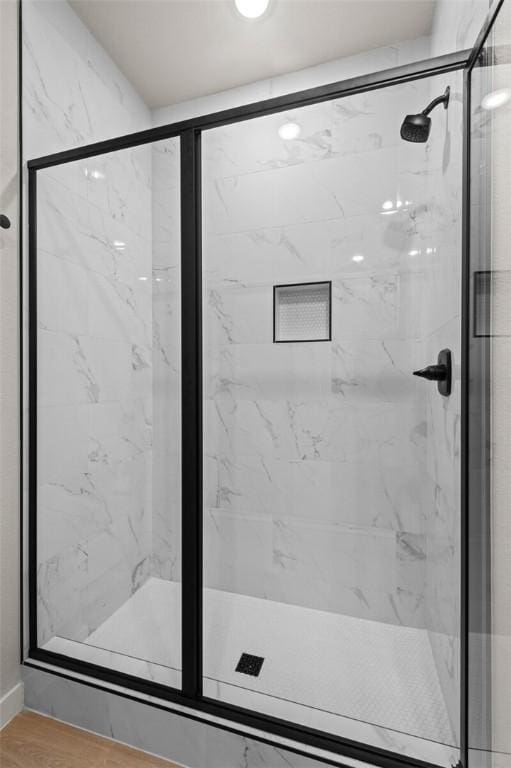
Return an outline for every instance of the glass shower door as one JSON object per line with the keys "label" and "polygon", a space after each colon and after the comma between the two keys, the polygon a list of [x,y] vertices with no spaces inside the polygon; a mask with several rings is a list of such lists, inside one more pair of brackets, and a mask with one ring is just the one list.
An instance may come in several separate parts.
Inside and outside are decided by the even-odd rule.
{"label": "glass shower door", "polygon": [[40,649],[177,688],[181,686],[181,574],[180,257],[179,138],[167,140],[38,169],[32,226],[37,226],[37,248],[32,268],[32,353],[36,361],[31,396],[35,456],[31,469],[32,507],[38,525],[34,553],[37,568],[36,639]]}
{"label": "glass shower door", "polygon": [[468,462],[469,466],[469,638],[468,752],[470,766],[481,768],[511,764],[510,712],[511,680],[511,608],[509,584],[509,550],[511,538],[509,507],[509,462],[510,458],[509,427],[511,416],[509,373],[511,369],[511,327],[509,309],[511,303],[510,232],[511,152],[511,3],[506,0],[498,8],[493,24],[467,78],[470,97],[469,133],[470,164],[468,171],[470,207],[469,272],[470,324],[468,342],[471,386],[469,408]]}
{"label": "glass shower door", "polygon": [[[459,458],[460,388],[456,373],[449,398],[440,394],[435,383],[413,376],[413,372],[437,361],[439,351],[448,348],[459,371],[460,344],[461,199],[456,190],[461,178],[462,81],[460,73],[452,73],[204,131],[202,142],[203,182],[204,556],[204,693],[207,697],[308,727],[448,767],[459,759],[459,630],[460,551]],[[399,127],[405,114],[418,111],[449,84],[454,97],[448,110],[436,112],[428,145],[402,142]]]}

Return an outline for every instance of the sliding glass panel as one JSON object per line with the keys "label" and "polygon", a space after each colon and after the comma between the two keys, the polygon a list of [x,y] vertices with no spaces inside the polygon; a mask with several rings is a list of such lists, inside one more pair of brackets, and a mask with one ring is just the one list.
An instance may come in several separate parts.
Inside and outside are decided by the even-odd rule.
{"label": "sliding glass panel", "polygon": [[[459,503],[461,196],[462,74],[453,73],[209,130],[203,135],[204,501],[204,693],[208,697],[444,766],[455,765],[459,756],[459,676],[460,508]],[[449,108],[436,107],[428,142],[410,143],[399,138],[404,115],[420,111],[451,87]],[[451,351],[453,376],[451,394],[412,372],[436,363],[440,350]]]}
{"label": "sliding glass panel", "polygon": [[505,0],[482,51],[471,73],[470,156],[470,278],[471,324],[469,342],[470,377],[469,441],[469,600],[470,635],[469,640],[469,728],[470,766],[474,768],[505,768],[511,764],[511,517],[509,509],[510,490],[511,432],[511,251],[511,1]]}
{"label": "sliding glass panel", "polygon": [[37,480],[37,638],[40,648],[176,687],[181,684],[180,547],[181,482],[180,453],[180,250],[179,139],[172,139],[40,170],[37,174],[37,289],[37,403]]}

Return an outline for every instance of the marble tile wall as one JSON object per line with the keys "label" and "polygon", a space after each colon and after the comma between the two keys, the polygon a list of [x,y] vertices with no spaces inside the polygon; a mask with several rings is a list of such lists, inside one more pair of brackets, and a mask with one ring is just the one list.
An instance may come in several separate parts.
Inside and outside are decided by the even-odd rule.
{"label": "marble tile wall", "polygon": [[[151,569],[152,531],[152,282],[151,147],[142,147],[43,170],[38,175],[38,353],[39,641],[41,645],[55,633],[79,640],[87,636],[143,583]],[[151,113],[65,2],[23,3],[24,149],[26,159],[148,127]]]}
{"label": "marble tile wall", "polygon": [[[422,38],[365,53],[205,97],[155,110],[152,115],[155,126],[350,77],[428,57],[429,38]],[[253,521],[250,552],[244,546],[249,528],[248,518],[240,525],[237,515],[231,515],[224,509],[219,520],[208,501],[205,521],[208,550],[208,568],[224,574],[219,582],[227,589],[250,592],[257,570],[237,565],[240,559],[256,563],[263,555],[266,559],[271,550],[272,526],[258,514]],[[293,273],[298,279],[311,273],[311,264],[301,262],[294,254],[292,240],[281,242],[279,231],[261,230],[251,238],[243,237],[243,246],[247,256],[240,268],[235,235],[223,238],[215,258],[219,273],[257,280],[263,260],[270,267],[277,251],[283,274]],[[329,243],[338,238],[338,250],[342,239],[354,246],[363,241],[366,248],[381,246],[381,237],[365,227],[361,216],[358,221],[351,220],[338,237],[339,224],[335,222],[308,222],[305,228],[298,222],[294,228],[307,247],[307,260],[318,259],[318,251],[330,247]],[[153,529],[155,551],[156,573],[174,578],[179,568],[179,554],[176,550],[178,523],[169,511],[161,513],[155,509]],[[267,139],[265,133],[255,136],[252,144],[240,143],[229,147],[229,153],[237,152],[236,160],[241,166],[248,163],[248,170],[260,169],[261,142]],[[379,138],[368,131],[359,138],[354,133],[350,135],[351,147],[346,146],[347,151],[364,148],[376,148]],[[399,249],[405,236],[394,230],[385,251],[389,264],[399,262]],[[385,479],[377,477],[371,481],[371,490],[364,495],[373,497],[385,491]],[[155,462],[166,455],[162,450],[164,437],[156,450],[160,420],[154,418]],[[250,330],[250,313],[241,311],[237,316],[237,323],[245,324],[246,332],[259,333],[255,325]],[[158,298],[155,291],[155,314],[159,314],[163,303],[168,311],[173,311],[171,298]],[[164,385],[172,387],[173,373],[165,382],[165,371],[172,367],[172,353],[167,351],[168,366],[162,367]],[[360,597],[345,589],[342,601],[360,605]],[[326,154],[331,137],[318,135],[318,151],[323,143]],[[246,306],[249,294],[246,290],[243,296],[232,297],[238,304]],[[300,489],[318,489],[312,478],[307,482],[301,482]],[[307,379],[310,373],[304,357],[302,363],[302,380]],[[162,475],[155,470],[155,485],[163,488]],[[298,464],[294,469],[294,477],[289,476],[288,483],[298,482]],[[388,503],[383,514],[391,517],[395,513]],[[325,477],[336,477],[325,462]],[[225,557],[226,541],[232,554],[238,552],[237,556]],[[404,482],[403,494],[411,493],[411,487]],[[170,485],[166,486],[164,498],[171,498]],[[167,455],[165,461],[175,468],[174,459]],[[284,158],[277,162],[292,164],[293,160]],[[155,354],[155,382],[159,362]],[[158,491],[155,491],[154,503],[158,505]],[[270,315],[266,312],[263,318],[268,324]],[[159,408],[155,392],[154,410]],[[212,158],[204,156],[204,163],[210,163]],[[249,378],[258,371],[246,371]],[[384,352],[380,350],[380,358],[387,359]],[[216,247],[211,240],[207,248]],[[208,169],[207,174],[215,173],[215,169]],[[222,172],[217,158],[217,171]],[[288,227],[288,232],[293,235],[293,227]],[[210,464],[206,458],[207,472]],[[368,113],[366,122],[372,119]],[[307,466],[303,461],[299,468]],[[261,367],[259,373],[265,375]]]}
{"label": "marble tile wall", "polygon": [[435,57],[449,52],[467,50],[473,47],[493,0],[440,0],[436,5],[430,39],[430,55]]}
{"label": "marble tile wall", "polygon": [[[399,125],[410,104],[427,102],[428,85],[421,81],[207,132],[204,138],[204,304],[207,309],[205,328],[206,575],[208,586],[389,622],[425,627],[426,517],[424,478],[426,443],[423,385],[410,374],[421,362],[423,336],[431,301],[424,291],[429,265],[430,234],[420,226],[432,216],[426,197],[429,157],[425,148],[404,144],[399,138]],[[333,279],[333,342],[278,345],[272,343],[272,284]],[[286,142],[278,137],[278,126],[286,119],[296,119],[303,129],[300,139]],[[382,210],[384,201],[392,201],[391,212]]]}
{"label": "marble tile wall", "polygon": [[142,100],[103,49],[82,23],[67,2],[58,0],[23,0],[23,48],[24,156],[28,159],[147,128],[151,126],[151,114]]}
{"label": "marble tile wall", "polygon": [[[448,347],[453,352],[454,382],[452,395],[446,400],[439,397],[433,388],[428,388],[426,421],[427,442],[424,504],[430,511],[426,518],[426,569],[425,586],[426,624],[454,735],[459,740],[460,660],[459,656],[460,604],[460,371],[461,337],[460,333],[462,224],[462,151],[460,138],[462,134],[463,84],[460,72],[429,80],[429,99],[439,95],[449,84],[451,88],[451,98],[448,111],[438,110],[434,113],[432,134],[427,146],[429,166],[427,185],[427,198],[430,202],[430,218],[422,222],[421,235],[430,240],[430,268],[427,273],[428,294],[431,300],[423,331],[424,363],[433,362],[441,348]],[[474,45],[489,8],[490,0],[464,0],[459,2],[441,2],[437,4],[430,41],[430,55],[440,55],[448,51],[469,49]]]}
{"label": "marble tile wall", "polygon": [[153,254],[152,264],[153,292],[153,378],[152,391],[154,423],[153,428],[153,500],[152,523],[152,568],[154,576],[175,581],[180,580],[181,562],[181,428],[180,395],[181,354],[180,335],[181,330],[180,281],[180,169],[179,138],[152,144],[152,232]]}
{"label": "marble tile wall", "polygon": [[434,113],[432,134],[428,143],[429,171],[427,183],[427,197],[431,202],[430,220],[423,223],[433,248],[426,277],[430,306],[425,318],[423,333],[424,364],[434,362],[440,350],[447,347],[452,351],[454,371],[453,391],[449,398],[441,398],[433,387],[428,387],[426,394],[426,423],[427,435],[425,495],[424,503],[430,511],[426,519],[426,623],[454,733],[459,738],[459,695],[460,569],[460,465],[461,389],[460,385],[461,341],[462,168],[463,98],[462,73],[452,73],[430,82],[430,99],[443,92],[448,84],[451,88],[451,98],[447,112],[441,109]]}
{"label": "marble tile wall", "polygon": [[150,563],[152,516],[152,408],[151,175],[151,149],[143,147],[88,161],[41,171],[38,178],[38,368],[39,628],[41,643],[56,633],[83,640],[146,579]]}

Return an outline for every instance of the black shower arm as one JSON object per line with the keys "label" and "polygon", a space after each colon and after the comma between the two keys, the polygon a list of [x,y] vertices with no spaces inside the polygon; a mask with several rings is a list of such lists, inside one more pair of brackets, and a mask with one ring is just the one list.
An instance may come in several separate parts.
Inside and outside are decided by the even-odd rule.
{"label": "black shower arm", "polygon": [[450,88],[449,85],[443,95],[435,98],[422,112],[423,115],[426,116],[438,105],[442,103],[444,104],[444,108],[447,109],[448,104],[450,95]]}

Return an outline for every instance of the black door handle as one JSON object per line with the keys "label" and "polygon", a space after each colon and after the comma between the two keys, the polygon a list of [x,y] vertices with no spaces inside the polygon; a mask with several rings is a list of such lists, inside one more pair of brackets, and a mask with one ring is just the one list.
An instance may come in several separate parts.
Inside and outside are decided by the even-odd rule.
{"label": "black door handle", "polygon": [[447,375],[447,366],[439,364],[434,364],[413,372],[413,375],[424,378],[428,380],[435,381],[442,381],[446,379]]}
{"label": "black door handle", "polygon": [[10,220],[9,219],[6,215],[2,214],[0,214],[0,227],[6,229],[10,228],[11,224]]}
{"label": "black door handle", "polygon": [[438,381],[438,391],[445,396],[450,396],[452,385],[452,372],[451,351],[448,349],[444,349],[439,352],[437,363],[427,366],[424,368],[413,372],[413,375],[424,378],[430,381]]}

